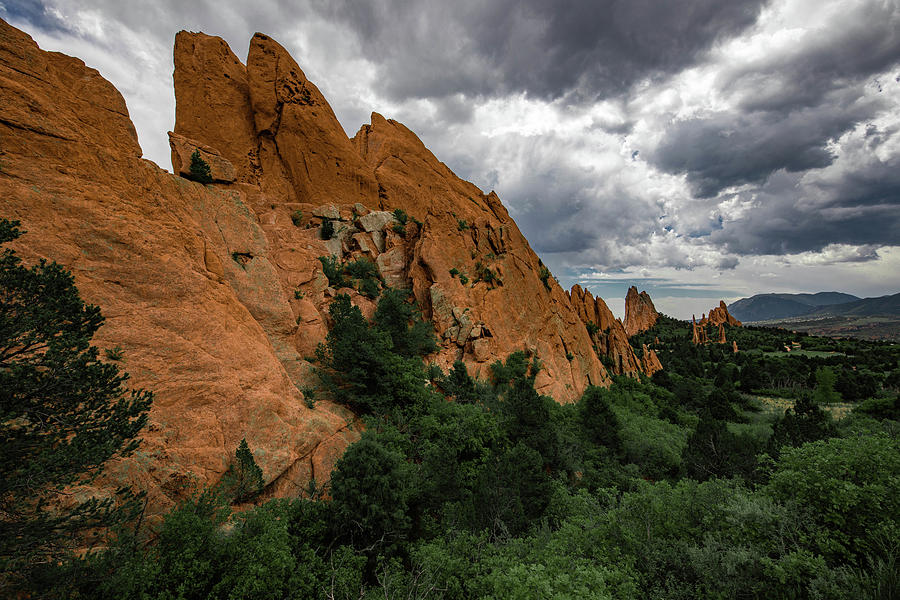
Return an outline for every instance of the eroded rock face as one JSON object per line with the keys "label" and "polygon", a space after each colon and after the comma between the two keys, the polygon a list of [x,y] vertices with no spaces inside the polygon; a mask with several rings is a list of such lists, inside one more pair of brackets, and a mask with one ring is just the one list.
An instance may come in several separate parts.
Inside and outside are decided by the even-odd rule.
{"label": "eroded rock face", "polygon": [[628,289],[625,301],[624,327],[627,335],[630,337],[649,329],[655,324],[658,319],[659,315],[655,308],[649,295],[644,291],[638,293],[637,287],[633,286]]}
{"label": "eroded rock face", "polygon": [[424,224],[408,256],[408,276],[413,294],[435,326],[442,348],[433,360],[446,370],[457,358],[464,361],[473,375],[486,377],[488,364],[520,349],[535,352],[544,366],[536,381],[537,389],[563,403],[577,399],[588,384],[607,385],[610,379],[592,348],[592,344],[582,321],[559,285],[548,279],[549,290],[539,278],[541,263],[495,193],[485,194],[474,185],[458,178],[424,146],[417,136],[401,124],[373,112],[370,125],[364,125],[352,140],[360,155],[373,170],[379,186],[379,208],[390,211],[399,208]]}
{"label": "eroded rock face", "polygon": [[234,182],[236,177],[234,166],[215,149],[185,137],[168,131],[169,142],[172,152],[172,164],[175,173],[184,176],[191,176],[190,170],[194,152],[198,152],[200,159],[206,162],[210,169],[210,175],[213,181],[217,182],[228,183]]}
{"label": "eroded rock face", "polygon": [[651,377],[654,373],[663,369],[663,367],[654,349],[648,349],[647,344],[642,344],[642,364],[644,372]]}

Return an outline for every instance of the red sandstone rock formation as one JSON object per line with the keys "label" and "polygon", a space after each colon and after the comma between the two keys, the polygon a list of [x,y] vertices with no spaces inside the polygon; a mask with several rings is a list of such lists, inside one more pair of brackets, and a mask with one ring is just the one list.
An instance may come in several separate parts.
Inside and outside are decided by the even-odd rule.
{"label": "red sandstone rock formation", "polygon": [[594,298],[590,292],[575,284],[569,293],[570,301],[586,327],[593,322],[597,329],[593,335],[594,347],[599,356],[607,358],[612,364],[612,372],[617,375],[624,374],[635,376],[640,373],[651,375],[662,368],[655,354],[651,349],[652,358],[648,360],[648,354],[645,350],[643,362],[638,359],[628,341],[628,337],[620,320],[615,318],[604,301],[600,297]]}
{"label": "red sandstone rock formation", "polygon": [[655,308],[649,295],[644,290],[639,294],[636,286],[629,287],[626,297],[625,306],[624,328],[629,337],[649,329],[655,324],[658,319],[659,315]]}
{"label": "red sandstone rock formation", "polygon": [[[562,402],[576,400],[587,385],[610,382],[578,313],[556,281],[541,282],[540,262],[497,197],[455,177],[405,126],[374,114],[353,140],[348,139],[324,98],[284,49],[266,36],[254,35],[246,68],[220,38],[182,32],[175,38],[176,123],[172,137],[174,168],[181,173],[195,148],[215,167],[217,183],[205,186],[175,176],[140,158],[141,151],[122,96],[94,70],[72,57],[41,51],[29,36],[0,21],[0,139],[0,215],[21,220],[28,233],[15,244],[24,259],[53,258],[72,270],[85,300],[100,306],[108,320],[94,341],[102,347],[122,347],[132,386],[150,388],[157,394],[138,460],[109,474],[148,489],[154,509],[164,509],[196,487],[217,481],[241,438],[245,436],[264,473],[268,495],[296,495],[312,477],[324,481],[344,447],[357,436],[347,426],[355,417],[344,408],[323,400],[309,410],[298,388],[314,383],[306,359],[327,332],[327,308],[334,295],[316,258],[329,254],[345,259],[369,256],[392,285],[410,288],[434,324],[443,347],[432,359],[443,368],[462,358],[476,375],[486,375],[487,365],[520,348],[536,352],[544,366],[536,387]],[[399,207],[421,222],[398,229],[390,211]],[[324,242],[318,235],[324,218],[335,221],[335,237]],[[374,304],[354,291],[352,300],[370,315]],[[468,285],[449,273],[454,268],[469,278]]]}
{"label": "red sandstone rock formation", "polygon": [[642,349],[643,353],[642,360],[643,369],[644,373],[651,377],[654,373],[663,369],[663,367],[656,353],[653,349],[648,349],[647,344],[642,344]]}
{"label": "red sandstone rock formation", "polygon": [[[538,390],[563,402],[577,399],[588,384],[606,385],[609,377],[593,350],[591,340],[563,290],[551,279],[547,289],[539,278],[541,263],[495,193],[485,194],[471,183],[459,179],[424,146],[408,128],[373,112],[370,124],[363,126],[352,140],[360,155],[373,170],[380,189],[380,207],[391,210],[399,208],[423,222],[421,234],[407,255],[409,286],[434,325],[444,347],[434,361],[446,369],[456,359],[462,359],[476,375],[487,376],[487,365],[517,349],[534,349],[544,366],[536,381]],[[467,285],[450,272],[454,269],[470,279]],[[494,282],[478,281],[488,269]]]}
{"label": "red sandstone rock formation", "polygon": [[704,316],[700,323],[704,325],[707,323],[717,326],[724,323],[733,326],[741,327],[741,323],[728,312],[727,307],[724,301],[720,301],[719,306],[710,310],[708,317]]}
{"label": "red sandstone rock formation", "polygon": [[695,344],[704,344],[709,342],[708,336],[704,322],[705,318],[699,323],[697,323],[695,316],[692,315],[692,342]]}
{"label": "red sandstone rock formation", "polygon": [[726,344],[726,338],[725,331],[723,323],[719,323],[718,328],[718,336],[717,343],[722,344]]}

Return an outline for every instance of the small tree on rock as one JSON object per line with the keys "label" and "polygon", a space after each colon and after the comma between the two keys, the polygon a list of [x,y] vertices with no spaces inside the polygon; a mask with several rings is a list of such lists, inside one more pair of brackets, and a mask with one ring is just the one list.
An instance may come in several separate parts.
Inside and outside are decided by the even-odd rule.
{"label": "small tree on rock", "polygon": [[235,452],[235,458],[224,475],[221,484],[224,492],[236,502],[244,502],[251,499],[262,491],[264,486],[263,474],[261,468],[257,465],[245,438],[243,438]]}
{"label": "small tree on rock", "polygon": [[189,167],[190,179],[205,184],[212,182],[211,170],[209,165],[202,157],[199,150],[195,149],[191,156],[191,162]]}

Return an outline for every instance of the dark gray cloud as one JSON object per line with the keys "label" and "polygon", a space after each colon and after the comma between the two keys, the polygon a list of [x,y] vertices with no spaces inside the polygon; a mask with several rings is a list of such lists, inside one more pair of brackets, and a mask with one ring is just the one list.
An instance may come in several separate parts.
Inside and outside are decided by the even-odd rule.
{"label": "dark gray cloud", "polygon": [[670,127],[659,145],[650,156],[653,163],[667,172],[678,174],[685,173],[696,195],[700,197],[713,197],[727,187],[745,184],[763,184],[773,172],[783,169],[790,173],[826,167],[835,160],[829,143],[875,113],[880,106],[877,102],[859,100],[854,93],[850,98],[840,98],[841,94],[833,94],[831,103],[820,99],[820,106],[782,112],[756,111],[745,114],[732,111],[677,122]]}
{"label": "dark gray cloud", "polygon": [[838,173],[799,185],[800,176],[784,174],[776,176],[762,189],[755,192],[758,206],[739,219],[729,222],[726,227],[710,235],[712,241],[737,254],[789,254],[821,250],[832,244],[843,244],[859,246],[856,250],[839,258],[835,262],[861,262],[878,259],[877,246],[897,244],[900,227],[900,156],[893,156],[883,161],[872,152],[861,161],[851,162]]}
{"label": "dark gray cloud", "polygon": [[436,98],[459,93],[471,96],[488,96],[524,92],[537,97],[552,99],[564,97],[580,100],[619,94],[643,78],[674,72],[695,62],[715,41],[732,36],[754,23],[765,0],[681,0],[676,2],[599,0],[499,0],[488,2],[473,0],[448,3],[441,0],[416,2],[414,11],[408,3],[397,0],[379,0],[363,3],[343,0],[319,6],[332,17],[349,24],[362,38],[364,51],[378,62],[386,91],[395,98]]}
{"label": "dark gray cloud", "polygon": [[27,22],[44,31],[64,31],[68,29],[64,20],[58,15],[46,9],[44,5],[39,2],[24,0],[3,0],[0,4],[0,17],[9,20],[21,20]]}
{"label": "dark gray cloud", "polygon": [[824,98],[834,91],[847,89],[897,66],[900,61],[900,9],[897,2],[878,0],[859,0],[842,12],[841,16],[824,29],[808,31],[787,48],[767,53],[756,59],[722,71],[717,86],[738,101],[740,108],[745,111],[769,111],[784,112],[800,108],[820,106]]}

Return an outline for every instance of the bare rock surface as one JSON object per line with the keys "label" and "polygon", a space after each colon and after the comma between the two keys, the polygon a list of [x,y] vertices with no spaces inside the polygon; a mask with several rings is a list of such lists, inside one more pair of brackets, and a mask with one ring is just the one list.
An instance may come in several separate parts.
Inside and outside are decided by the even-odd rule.
{"label": "bare rock surface", "polygon": [[[121,94],[76,58],[41,51],[28,36],[0,20],[0,93],[4,116],[0,128],[3,144],[0,177],[0,215],[20,220],[26,233],[14,246],[27,263],[48,257],[71,269],[83,298],[101,307],[107,321],[93,341],[102,348],[120,347],[125,353],[120,366],[131,374],[131,386],[151,389],[156,397],[139,452],[112,469],[104,485],[126,480],[150,492],[151,510],[163,510],[199,486],[216,483],[241,439],[245,436],[269,484],[279,480],[299,462],[309,461],[320,444],[344,429],[355,417],[342,407],[320,401],[314,410],[307,408],[298,388],[305,380],[304,362],[290,342],[297,329],[290,304],[272,261],[272,247],[241,190],[196,184],[171,174],[140,158],[141,153]],[[306,485],[302,477],[291,484]]]}
{"label": "bare rock surface", "polygon": [[707,323],[717,327],[723,324],[727,324],[731,326],[741,327],[742,323],[731,315],[728,311],[727,306],[724,301],[720,301],[719,306],[714,308],[709,311],[709,315],[701,320],[701,325],[705,325]]}

